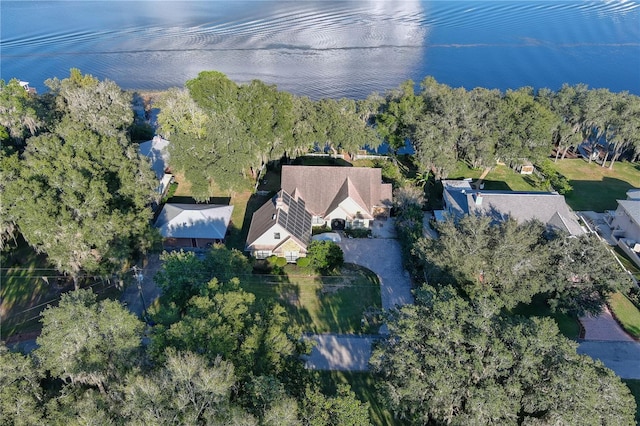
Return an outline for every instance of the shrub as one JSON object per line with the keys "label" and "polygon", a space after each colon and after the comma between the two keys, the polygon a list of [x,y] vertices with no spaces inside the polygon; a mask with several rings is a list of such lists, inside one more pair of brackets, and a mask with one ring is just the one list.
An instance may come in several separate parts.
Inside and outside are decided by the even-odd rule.
{"label": "shrub", "polygon": [[351,237],[354,238],[367,238],[371,236],[371,229],[363,228],[349,228],[344,231],[346,235]]}
{"label": "shrub", "polygon": [[172,182],[169,186],[169,187],[166,194],[162,200],[163,203],[165,203],[174,196],[178,186],[178,183],[176,182]]}
{"label": "shrub", "polygon": [[307,257],[302,257],[297,259],[297,265],[300,267],[304,268],[309,266],[311,262],[311,260]]}
{"label": "shrub", "polygon": [[322,234],[323,233],[332,231],[331,230],[331,228],[325,225],[323,226],[316,226],[312,227],[312,235]]}
{"label": "shrub", "polygon": [[553,163],[548,159],[546,159],[538,164],[537,165],[537,169],[544,177],[543,185],[547,187],[547,189],[553,189],[562,195],[566,195],[572,191],[572,187],[566,177],[555,170]]}
{"label": "shrub", "polygon": [[267,256],[266,261],[267,261],[269,265],[273,266],[277,264],[276,263],[278,258],[276,255],[272,255],[268,257]]}
{"label": "shrub", "polygon": [[326,273],[341,267],[344,263],[344,255],[341,248],[336,243],[329,241],[312,241],[308,247],[308,252],[307,256],[310,260],[310,265],[314,267],[317,270]]}
{"label": "shrub", "polygon": [[284,267],[287,263],[287,259],[283,257],[277,257],[275,261],[275,265],[278,267]]}

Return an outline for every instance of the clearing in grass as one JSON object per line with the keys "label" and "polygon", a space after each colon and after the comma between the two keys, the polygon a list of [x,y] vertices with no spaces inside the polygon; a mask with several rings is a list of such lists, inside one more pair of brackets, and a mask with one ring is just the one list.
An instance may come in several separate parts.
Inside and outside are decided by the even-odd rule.
{"label": "clearing in grass", "polygon": [[258,299],[273,299],[286,307],[293,320],[302,327],[305,332],[314,333],[377,333],[380,325],[379,314],[381,307],[380,285],[377,277],[371,270],[352,264],[345,264],[338,276],[320,276],[305,268],[299,268],[294,265],[285,266],[283,275],[268,274],[245,277],[241,280],[241,286],[244,290],[255,294]]}
{"label": "clearing in grass", "polygon": [[603,212],[607,210],[614,210],[618,207],[616,200],[626,200],[626,192],[630,189],[640,187],[640,163],[616,162],[613,171],[606,167],[602,167],[594,162],[590,164],[581,159],[565,159],[553,164],[556,170],[567,178],[573,189],[565,198],[570,207],[576,211],[590,211]]}

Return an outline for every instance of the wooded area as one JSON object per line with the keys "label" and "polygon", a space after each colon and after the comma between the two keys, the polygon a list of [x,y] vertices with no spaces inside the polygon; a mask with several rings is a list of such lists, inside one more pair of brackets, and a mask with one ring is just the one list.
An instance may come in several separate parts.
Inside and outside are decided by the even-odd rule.
{"label": "wooded area", "polygon": [[[293,95],[259,81],[238,85],[219,72],[209,71],[188,82],[185,89],[169,89],[158,102],[160,132],[170,140],[170,168],[188,179],[194,199],[208,201],[213,187],[230,192],[254,187],[270,162],[284,162],[315,149],[351,154],[387,143],[392,153],[410,143],[418,169],[415,184],[395,191],[398,236],[417,287],[417,305],[387,312],[390,335],[375,350],[372,365],[382,398],[397,417],[413,424],[481,424],[632,423],[635,403],[621,380],[600,364],[575,353],[575,344],[560,335],[552,321],[512,315],[513,309],[539,295],[553,308],[575,314],[597,311],[608,294],[627,285],[618,270],[601,260],[604,249],[588,239],[551,235],[539,223],[491,223],[490,219],[473,217],[440,225],[438,241],[423,238],[424,187],[435,178],[445,178],[460,160],[473,167],[492,166],[499,160],[513,167],[529,162],[549,167],[547,160],[555,148],[556,160],[583,142],[590,153],[600,149],[600,163],[612,167],[621,157],[636,162],[640,156],[640,97],[567,84],[557,91],[526,88],[507,91],[453,88],[427,77],[418,88],[409,80],[396,89],[361,100],[310,99]],[[369,425],[368,405],[358,400],[348,387],[339,387],[336,394],[321,393],[317,375],[304,369],[300,356],[308,351],[300,329],[275,300],[261,300],[240,285],[252,268],[244,254],[215,246],[203,259],[183,252],[167,254],[157,280],[163,292],[146,325],[114,300],[98,301],[90,289],[71,292],[43,313],[39,349],[27,356],[0,348],[0,415],[14,424],[162,424]],[[150,225],[157,181],[131,136],[138,125],[131,106],[132,96],[115,85],[71,69],[70,78],[48,80],[49,93],[29,95],[16,80],[0,83],[0,221],[0,248],[8,249],[18,235],[76,283],[82,275],[105,276],[125,271],[158,242],[158,234]],[[320,270],[331,253],[321,252],[310,260]]]}

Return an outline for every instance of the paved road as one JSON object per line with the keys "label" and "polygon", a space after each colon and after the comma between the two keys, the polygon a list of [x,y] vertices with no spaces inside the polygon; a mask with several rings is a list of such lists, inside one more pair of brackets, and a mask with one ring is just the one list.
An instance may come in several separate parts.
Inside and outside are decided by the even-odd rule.
{"label": "paved road", "polygon": [[634,342],[596,341],[582,341],[579,346],[577,352],[588,355],[592,358],[601,360],[605,366],[611,369],[620,377],[626,379],[640,379],[640,342]]}
{"label": "paved road", "polygon": [[324,334],[309,336],[309,338],[317,342],[310,355],[306,358],[305,367],[309,369],[320,370],[363,371],[368,371],[372,345],[376,337],[367,335],[363,336],[347,335]]}
{"label": "paved road", "polygon": [[380,280],[382,305],[383,309],[391,309],[398,305],[412,304],[414,300],[411,291],[411,284],[408,272],[403,269],[401,250],[398,241],[393,239],[372,238],[374,239],[343,239],[340,245],[343,249],[345,262],[354,263],[368,268],[375,272]]}
{"label": "paved road", "polygon": [[154,283],[153,278],[162,265],[158,254],[152,254],[147,258],[145,266],[142,270],[143,278],[141,285],[142,291],[142,298],[136,284],[132,283],[126,287],[121,296],[120,300],[130,311],[141,317],[143,313],[143,298],[147,309],[160,294],[160,290]]}
{"label": "paved road", "polygon": [[589,341],[621,341],[632,342],[634,341],[620,326],[613,317],[608,307],[604,305],[603,312],[597,316],[585,316],[580,318],[580,321],[585,330],[584,340]]}

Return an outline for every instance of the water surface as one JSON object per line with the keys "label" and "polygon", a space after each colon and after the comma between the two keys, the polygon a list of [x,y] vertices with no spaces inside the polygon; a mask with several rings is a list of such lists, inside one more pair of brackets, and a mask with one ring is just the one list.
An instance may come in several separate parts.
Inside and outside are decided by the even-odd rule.
{"label": "water surface", "polygon": [[559,88],[563,82],[580,83],[640,94],[640,3],[633,1],[588,2],[578,1],[352,1],[199,1],[193,2],[107,1],[35,1],[17,2],[1,1],[0,77],[6,80],[16,76],[45,91],[44,80],[54,76],[65,78],[73,66],[101,78],[115,80],[122,88],[157,89],[179,86],[202,70],[220,70],[239,83],[257,78],[302,96],[361,98],[374,91],[383,92],[410,78],[418,82],[428,74],[451,86],[506,88],[525,86]]}

